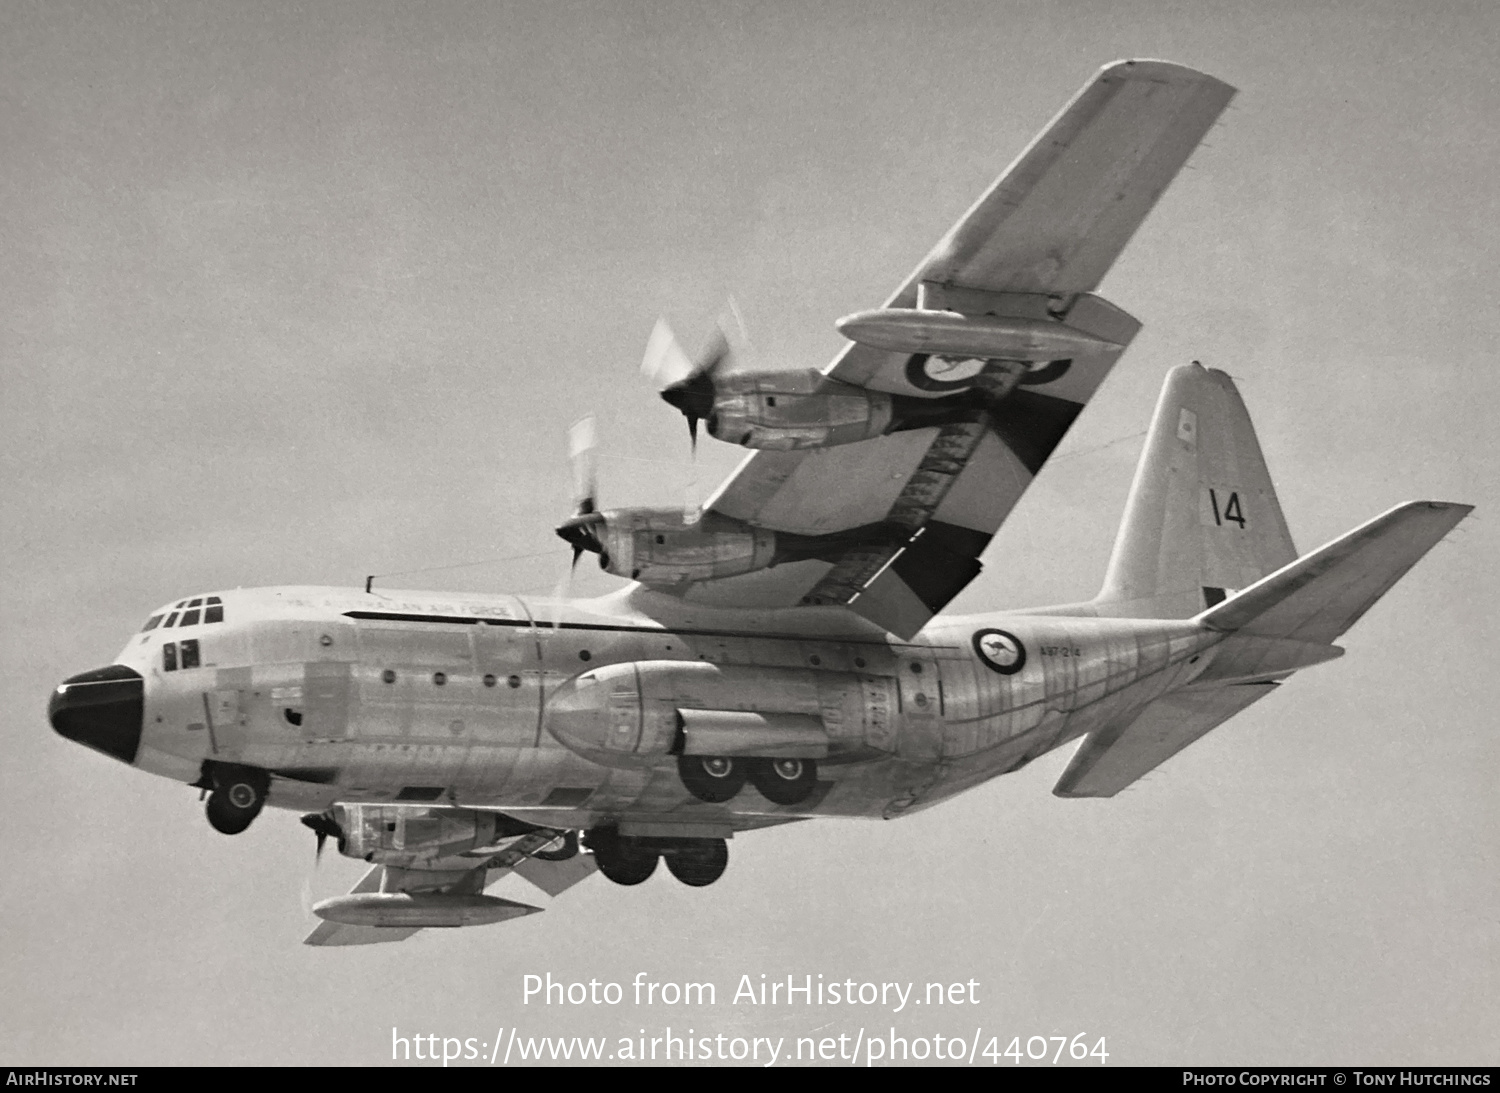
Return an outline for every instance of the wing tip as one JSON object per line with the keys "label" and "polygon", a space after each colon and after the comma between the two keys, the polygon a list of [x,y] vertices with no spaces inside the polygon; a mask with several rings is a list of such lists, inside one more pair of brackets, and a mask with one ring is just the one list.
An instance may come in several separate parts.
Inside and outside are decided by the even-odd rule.
{"label": "wing tip", "polygon": [[1098,73],[1098,78],[1113,78],[1167,81],[1188,84],[1201,84],[1205,86],[1216,86],[1233,94],[1237,88],[1209,74],[1175,62],[1150,58],[1129,58],[1115,61],[1102,66]]}

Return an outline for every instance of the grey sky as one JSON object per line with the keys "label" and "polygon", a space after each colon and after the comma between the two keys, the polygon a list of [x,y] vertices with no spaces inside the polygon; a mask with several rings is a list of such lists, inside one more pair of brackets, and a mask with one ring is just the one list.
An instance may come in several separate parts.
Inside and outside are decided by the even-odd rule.
{"label": "grey sky", "polygon": [[[618,1036],[665,1027],[791,1037],[897,1026],[899,1035],[1105,1035],[1113,1063],[1495,1063],[1500,1056],[1494,647],[1496,522],[1500,93],[1493,57],[1500,19],[1486,3],[1108,3],[1015,4],[7,4],[0,8],[0,511],[7,761],[0,770],[9,879],[0,889],[0,1061],[8,1063],[381,1062],[391,1030],[489,1039],[495,1029]],[[356,584],[367,574],[543,551],[546,557],[393,580],[405,586],[545,591],[567,561],[550,529],[569,508],[564,429],[584,411],[598,412],[607,503],[670,503],[713,487],[741,453],[708,440],[691,470],[683,425],[635,373],[651,322],[664,312],[692,344],[733,293],[763,364],[822,365],[841,344],[832,320],[879,301],[1097,66],[1123,56],[1165,57],[1225,78],[1241,94],[1108,278],[1102,291],[1146,328],[1002,533],[956,611],[990,610],[1086,597],[1097,587],[1154,397],[1168,368],[1196,357],[1239,378],[1299,547],[1306,550],[1402,500],[1434,496],[1480,508],[1347,636],[1345,659],[1307,673],[1114,801],[1051,798],[1066,752],[898,824],[810,823],[735,839],[725,880],[697,892],[660,877],[635,890],[592,881],[528,920],[359,951],[300,947],[313,841],[291,813],[269,813],[242,838],[212,832],[193,793],[56,738],[43,717],[47,691],[64,676],[107,663],[156,604],[196,590],[281,583]],[[740,974],[868,980],[979,980],[982,1003],[954,1013],[732,1007]],[[521,1007],[521,975],[547,972],[567,980],[713,980],[722,992],[715,1010]],[[316,898],[348,887],[359,867],[332,854],[309,884]],[[580,593],[611,586],[581,567]]]}

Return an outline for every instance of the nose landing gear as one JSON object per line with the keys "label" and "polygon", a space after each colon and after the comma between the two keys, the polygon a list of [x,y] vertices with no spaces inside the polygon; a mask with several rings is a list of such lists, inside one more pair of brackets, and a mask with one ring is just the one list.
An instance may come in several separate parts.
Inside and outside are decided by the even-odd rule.
{"label": "nose landing gear", "polygon": [[213,787],[205,809],[207,818],[212,827],[223,834],[232,835],[245,831],[263,808],[269,788],[269,776],[265,771],[255,768],[216,764],[206,774]]}

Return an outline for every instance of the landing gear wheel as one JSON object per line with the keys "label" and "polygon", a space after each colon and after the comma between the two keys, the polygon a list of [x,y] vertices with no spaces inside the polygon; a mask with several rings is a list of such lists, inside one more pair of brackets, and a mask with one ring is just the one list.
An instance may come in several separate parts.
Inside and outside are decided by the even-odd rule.
{"label": "landing gear wheel", "polygon": [[753,762],[748,776],[760,793],[773,803],[783,805],[793,805],[801,803],[809,797],[816,785],[817,777],[816,761],[809,759],[760,759]]}
{"label": "landing gear wheel", "polygon": [[695,755],[678,757],[679,778],[691,794],[700,800],[711,803],[722,803],[730,800],[743,788],[747,775],[745,761],[737,758]]}
{"label": "landing gear wheel", "polygon": [[613,829],[590,831],[584,840],[594,855],[599,871],[616,884],[630,886],[641,884],[654,873],[659,855],[657,851],[642,845],[638,840],[620,835]]}
{"label": "landing gear wheel", "polygon": [[238,834],[246,830],[258,815],[264,805],[269,786],[269,779],[263,772],[251,769],[221,770],[215,777],[215,787],[207,802],[206,815],[210,824],[215,830],[228,835]]}
{"label": "landing gear wheel", "polygon": [[711,884],[721,877],[727,867],[728,855],[726,841],[722,839],[694,839],[689,846],[664,853],[668,870],[682,883],[695,887],[703,887]]}

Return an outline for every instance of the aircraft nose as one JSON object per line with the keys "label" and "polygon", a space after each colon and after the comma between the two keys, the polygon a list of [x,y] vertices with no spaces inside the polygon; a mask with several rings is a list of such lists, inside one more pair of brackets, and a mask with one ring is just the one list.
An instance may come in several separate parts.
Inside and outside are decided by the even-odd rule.
{"label": "aircraft nose", "polygon": [[49,703],[48,715],[54,730],[62,736],[130,764],[134,762],[142,736],[144,699],[144,679],[138,672],[117,664],[70,677],[54,690]]}

